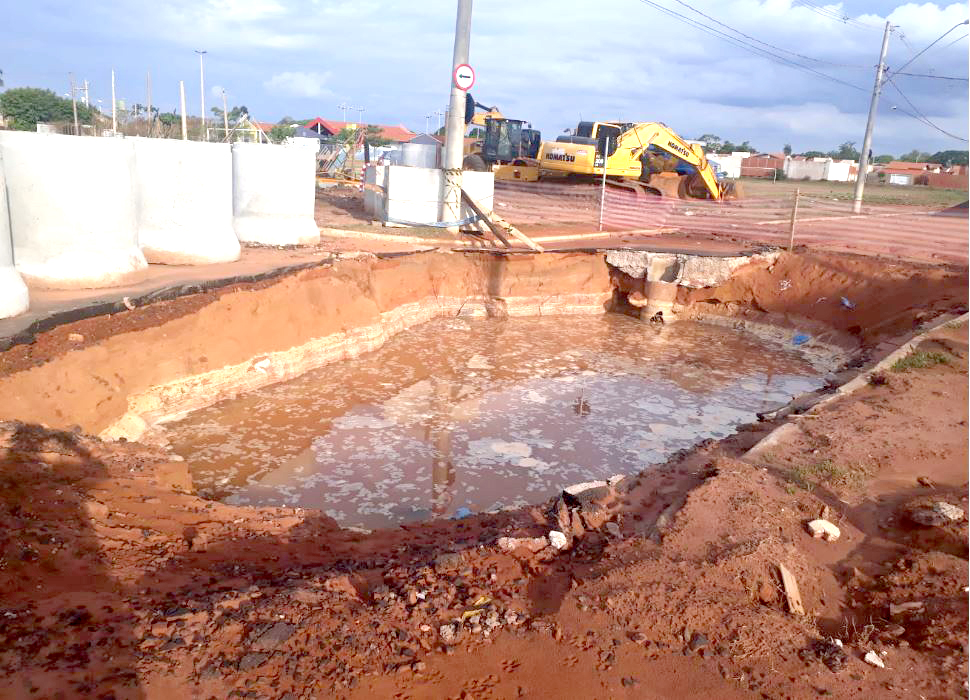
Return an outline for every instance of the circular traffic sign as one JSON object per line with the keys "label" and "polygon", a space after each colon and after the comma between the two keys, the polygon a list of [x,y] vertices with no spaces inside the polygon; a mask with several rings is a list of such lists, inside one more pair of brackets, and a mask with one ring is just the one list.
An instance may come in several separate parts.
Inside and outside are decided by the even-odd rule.
{"label": "circular traffic sign", "polygon": [[453,76],[455,86],[462,91],[468,91],[474,85],[475,79],[475,73],[471,66],[467,64],[460,64],[455,68]]}

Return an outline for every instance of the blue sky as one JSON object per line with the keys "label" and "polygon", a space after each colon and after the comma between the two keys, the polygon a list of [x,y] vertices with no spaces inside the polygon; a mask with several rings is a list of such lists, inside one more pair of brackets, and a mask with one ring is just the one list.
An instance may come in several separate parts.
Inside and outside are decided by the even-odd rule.
{"label": "blue sky", "polygon": [[[824,0],[693,0],[688,4],[714,18],[706,19],[678,0],[652,2],[715,27],[714,19],[774,47],[771,51],[862,89],[854,88],[759,57],[672,18],[641,0],[603,0],[599,2],[476,0],[470,58],[478,76],[472,93],[480,102],[498,105],[507,116],[530,120],[550,139],[583,118],[664,121],[687,138],[710,133],[772,151],[789,142],[798,150],[833,148],[847,139],[861,143],[883,25],[888,18],[894,25],[887,64],[896,67],[969,15],[967,4],[906,3],[859,0],[825,4]],[[116,69],[118,96],[132,103],[145,101],[145,75],[152,72],[154,103],[167,110],[177,107],[179,79],[185,79],[189,113],[199,112],[198,49],[206,49],[206,107],[221,103],[220,91],[225,88],[230,104],[246,104],[255,118],[273,122],[284,116],[341,118],[340,103],[364,107],[364,122],[402,124],[423,132],[427,114],[446,108],[456,7],[454,0],[416,2],[243,0],[167,0],[158,4],[107,0],[85,3],[40,0],[29,3],[8,3],[3,11],[6,28],[0,59],[7,87],[30,85],[68,92],[68,72],[90,81],[92,99],[110,103],[110,69]],[[874,152],[898,154],[915,147],[927,151],[965,149],[968,145],[891,108],[914,109],[888,85],[877,122]],[[967,139],[967,82],[896,76],[896,85],[934,125]],[[967,78],[967,27],[959,27],[905,70],[916,73]]]}

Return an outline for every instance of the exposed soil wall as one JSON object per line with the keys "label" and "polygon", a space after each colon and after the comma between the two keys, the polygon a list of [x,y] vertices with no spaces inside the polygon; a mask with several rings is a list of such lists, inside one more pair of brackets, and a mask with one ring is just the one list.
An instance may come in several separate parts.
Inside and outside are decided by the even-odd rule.
{"label": "exposed soil wall", "polygon": [[[170,307],[158,325],[144,327],[139,316],[159,313],[151,307],[85,321],[58,331],[97,334],[98,325],[110,324],[115,330],[96,344],[74,348],[68,343],[43,364],[15,369],[0,378],[0,419],[30,420],[58,427],[81,426],[85,431],[137,439],[146,426],[140,416],[157,419],[217,401],[236,391],[287,379],[313,367],[377,347],[390,335],[440,314],[460,312],[463,306],[489,295],[500,300],[507,313],[603,312],[610,295],[610,280],[601,255],[573,254],[500,258],[435,253],[385,260],[370,258],[341,262],[331,267],[305,271],[273,281],[216,294],[202,307],[193,296],[161,304]],[[188,308],[184,316],[178,313],[179,305]]]}

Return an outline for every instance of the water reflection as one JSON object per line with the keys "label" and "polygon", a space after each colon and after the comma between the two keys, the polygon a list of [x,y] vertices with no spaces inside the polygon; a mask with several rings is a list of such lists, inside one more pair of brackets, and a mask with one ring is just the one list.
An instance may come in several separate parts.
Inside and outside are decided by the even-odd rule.
{"label": "water reflection", "polygon": [[637,471],[703,439],[724,437],[761,411],[821,384],[812,368],[789,349],[764,346],[735,330],[692,323],[669,324],[660,330],[621,315],[598,317],[551,317],[535,319],[437,320],[393,338],[383,349],[199,411],[170,427],[170,440],[192,465],[197,486],[229,502],[317,507],[346,525],[370,527],[536,502],[569,483]]}

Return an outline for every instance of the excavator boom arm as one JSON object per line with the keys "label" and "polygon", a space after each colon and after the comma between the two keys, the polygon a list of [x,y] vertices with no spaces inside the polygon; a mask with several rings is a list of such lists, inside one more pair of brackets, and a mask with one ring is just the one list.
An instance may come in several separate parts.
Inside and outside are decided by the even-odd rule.
{"label": "excavator boom arm", "polygon": [[620,136],[617,147],[634,150],[639,149],[638,155],[642,155],[650,146],[654,146],[695,167],[715,201],[722,199],[723,193],[713,169],[700,148],[696,149],[688,144],[666,125],[654,122],[637,124]]}

